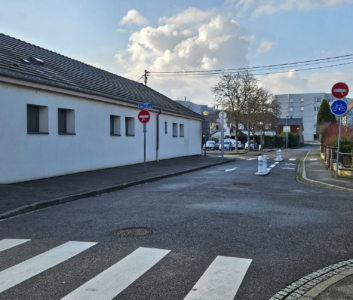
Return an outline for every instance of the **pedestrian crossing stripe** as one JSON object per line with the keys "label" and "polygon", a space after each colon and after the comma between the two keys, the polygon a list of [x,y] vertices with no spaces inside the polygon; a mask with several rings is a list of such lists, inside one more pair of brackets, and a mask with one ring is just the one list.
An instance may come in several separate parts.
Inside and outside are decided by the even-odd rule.
{"label": "pedestrian crossing stripe", "polygon": [[30,239],[2,239],[4,240],[0,240],[0,252],[6,250],[24,243],[28,241],[30,241]]}
{"label": "pedestrian crossing stripe", "polygon": [[[68,294],[61,300],[106,300],[114,298],[165,257],[171,251],[162,249],[140,247],[129,255]],[[252,260],[248,259],[232,257],[217,256],[184,299],[187,300],[233,300],[243,280]],[[93,242],[82,242],[70,241],[0,272],[0,293],[5,291],[73,257],[97,244]],[[19,239],[5,239],[0,241],[0,249],[9,249],[31,240]]]}

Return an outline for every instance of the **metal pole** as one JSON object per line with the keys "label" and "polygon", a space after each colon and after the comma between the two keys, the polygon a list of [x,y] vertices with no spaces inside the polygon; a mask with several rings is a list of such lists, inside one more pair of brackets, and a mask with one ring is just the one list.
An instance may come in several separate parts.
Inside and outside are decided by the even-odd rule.
{"label": "metal pole", "polygon": [[261,125],[261,134],[260,132],[261,136],[261,149],[262,151],[262,146],[263,142],[262,144],[263,140],[262,141],[263,136],[262,138],[263,132],[263,125]]}
{"label": "metal pole", "polygon": [[224,153],[224,118],[221,118],[221,125],[220,123],[221,127],[221,151],[222,157],[223,159]]}
{"label": "metal pole", "polygon": [[340,145],[341,135],[341,130],[342,120],[342,116],[340,116],[339,134],[338,141],[337,159],[336,172],[335,176],[337,179],[338,174],[339,154]]}
{"label": "metal pole", "polygon": [[146,173],[146,123],[143,124],[144,138],[144,170]]}
{"label": "metal pole", "polygon": [[205,136],[205,140],[204,138],[205,142],[205,149],[204,154],[206,157],[206,142],[207,138],[206,137],[207,128],[206,124],[207,126],[206,122],[206,118],[204,116],[204,120],[205,132],[204,130]]}
{"label": "metal pole", "polygon": [[288,120],[286,116],[286,145],[285,143],[286,147],[287,149],[288,147],[288,127],[287,122]]}

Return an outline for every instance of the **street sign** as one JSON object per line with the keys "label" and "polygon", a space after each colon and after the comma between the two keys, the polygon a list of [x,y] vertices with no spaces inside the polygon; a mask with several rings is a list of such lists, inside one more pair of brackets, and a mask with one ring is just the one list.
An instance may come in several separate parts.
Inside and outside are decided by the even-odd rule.
{"label": "street sign", "polygon": [[226,118],[227,115],[226,112],[223,111],[219,113],[219,117],[222,119]]}
{"label": "street sign", "polygon": [[340,116],[344,115],[347,111],[348,110],[348,106],[346,102],[344,100],[338,99],[333,102],[331,106],[331,112],[335,115]]}
{"label": "street sign", "polygon": [[341,83],[336,83],[332,88],[332,93],[335,98],[340,99],[341,99],[347,96],[349,92],[349,88],[348,87],[345,83],[339,82]]}
{"label": "street sign", "polygon": [[153,103],[140,103],[139,101],[138,106],[138,108],[141,109],[153,109]]}
{"label": "street sign", "polygon": [[138,115],[138,118],[141,123],[147,123],[150,119],[150,113],[146,110],[141,110]]}

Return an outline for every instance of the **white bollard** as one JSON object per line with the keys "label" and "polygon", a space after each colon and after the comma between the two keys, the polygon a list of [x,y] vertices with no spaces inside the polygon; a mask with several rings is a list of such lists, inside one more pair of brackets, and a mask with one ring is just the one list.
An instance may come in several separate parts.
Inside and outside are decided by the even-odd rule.
{"label": "white bollard", "polygon": [[263,173],[266,173],[267,171],[267,155],[264,155],[263,158]]}
{"label": "white bollard", "polygon": [[262,156],[259,156],[258,159],[258,173],[262,173],[263,171],[263,160]]}
{"label": "white bollard", "polygon": [[278,162],[279,158],[279,150],[277,150],[277,155],[276,159]]}
{"label": "white bollard", "polygon": [[281,152],[282,152],[280,148],[279,153],[279,160],[282,161],[282,159]]}

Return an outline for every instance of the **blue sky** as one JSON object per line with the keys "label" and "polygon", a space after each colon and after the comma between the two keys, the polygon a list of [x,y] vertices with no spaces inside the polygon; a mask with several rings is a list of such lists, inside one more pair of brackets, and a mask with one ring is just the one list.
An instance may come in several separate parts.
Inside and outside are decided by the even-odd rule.
{"label": "blue sky", "polygon": [[[145,69],[156,71],[200,70],[268,65],[315,59],[349,54],[353,54],[352,27],[353,0],[250,0],[198,1],[194,0],[166,1],[154,0],[152,5],[149,1],[103,0],[98,1],[88,0],[34,0],[0,0],[0,32],[126,77],[138,80]],[[337,67],[317,70],[260,76],[261,84],[274,93],[328,92],[336,81],[344,81],[353,88],[353,64]],[[171,78],[149,77],[149,86],[174,99],[182,99],[186,96],[193,102],[211,104],[213,99],[210,87],[217,81],[217,77],[191,78]]]}

